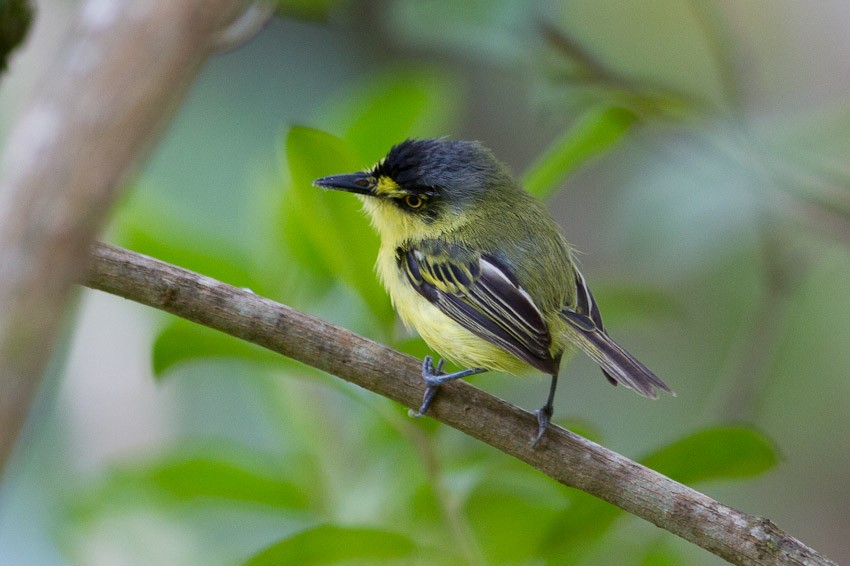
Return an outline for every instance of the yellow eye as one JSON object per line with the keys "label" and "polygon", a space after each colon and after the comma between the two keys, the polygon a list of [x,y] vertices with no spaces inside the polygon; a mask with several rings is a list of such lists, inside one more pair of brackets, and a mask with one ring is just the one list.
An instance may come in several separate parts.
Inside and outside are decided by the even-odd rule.
{"label": "yellow eye", "polygon": [[407,207],[411,209],[418,209],[424,204],[424,200],[420,197],[415,195],[407,195],[404,200]]}

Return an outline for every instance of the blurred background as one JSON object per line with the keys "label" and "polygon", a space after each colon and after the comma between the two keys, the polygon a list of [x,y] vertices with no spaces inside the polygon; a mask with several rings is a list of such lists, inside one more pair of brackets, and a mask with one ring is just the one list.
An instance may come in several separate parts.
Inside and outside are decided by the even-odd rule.
{"label": "blurred background", "polygon": [[[850,447],[850,166],[850,5],[844,2],[646,0],[642,2],[569,0],[529,3],[522,0],[282,2],[281,13],[253,41],[209,60],[158,146],[125,192],[104,239],[285,302],[421,357],[426,347],[399,327],[371,269],[376,240],[353,200],[308,186],[315,177],[367,167],[408,135],[478,139],[494,150],[548,205],[576,248],[610,332],[677,391],[653,403],[607,383],[596,366],[579,356],[565,364],[554,420],[744,511],[762,515],[839,563],[850,562]],[[326,375],[145,307],[95,291],[81,290],[22,438],[0,485],[0,564],[62,565],[345,563],[596,564],[720,564],[720,558],[558,483],[430,419],[411,420],[399,406]],[[30,38],[0,83],[1,139],[73,28],[79,1],[42,0]],[[548,380],[486,374],[472,382],[529,410],[541,405]]]}

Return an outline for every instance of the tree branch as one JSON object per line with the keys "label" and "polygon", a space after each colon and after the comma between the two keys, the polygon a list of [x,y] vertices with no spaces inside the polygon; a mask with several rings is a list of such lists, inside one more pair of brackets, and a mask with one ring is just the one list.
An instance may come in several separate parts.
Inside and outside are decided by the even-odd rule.
{"label": "tree branch", "polygon": [[[541,448],[531,450],[530,441],[536,429],[536,418],[531,414],[461,381],[446,383],[428,415],[533,466],[563,484],[590,493],[737,564],[777,564],[822,565],[835,564],[777,527],[769,520],[737,511],[601,446],[561,428],[552,425]],[[92,249],[90,266],[84,284],[176,315],[251,342],[340,377],[412,408],[418,408],[424,391],[419,361],[317,318],[251,293],[172,265],[117,247],[97,242]]]}
{"label": "tree branch", "polygon": [[84,270],[89,244],[100,228],[128,172],[143,158],[220,34],[244,6],[246,0],[117,0],[106,2],[91,0],[82,3],[77,30],[54,64],[46,70],[41,87],[5,142],[0,181],[0,470],[26,416],[40,376],[49,357],[70,291]]}

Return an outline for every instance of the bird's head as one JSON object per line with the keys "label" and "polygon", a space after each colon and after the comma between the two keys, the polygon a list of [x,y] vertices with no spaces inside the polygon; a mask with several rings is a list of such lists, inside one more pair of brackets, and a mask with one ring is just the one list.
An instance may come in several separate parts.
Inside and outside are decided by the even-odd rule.
{"label": "bird's head", "polygon": [[458,225],[473,220],[482,203],[494,198],[499,191],[513,189],[515,184],[506,168],[495,157],[492,152],[477,142],[440,139],[405,140],[393,147],[384,159],[367,171],[324,177],[313,182],[315,186],[351,192],[359,196],[381,236],[395,241],[410,238],[427,238],[449,230]]}

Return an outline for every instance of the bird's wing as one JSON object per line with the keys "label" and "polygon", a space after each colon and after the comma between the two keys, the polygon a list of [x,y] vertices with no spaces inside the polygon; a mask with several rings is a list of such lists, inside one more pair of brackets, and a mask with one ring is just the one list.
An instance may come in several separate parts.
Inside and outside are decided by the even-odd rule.
{"label": "bird's wing", "polygon": [[464,247],[436,240],[426,240],[401,251],[398,257],[400,265],[413,287],[424,297],[452,319],[479,337],[502,348],[534,367],[549,374],[557,373],[560,359],[550,354],[551,337],[544,317],[529,294],[519,286],[515,276],[508,267],[494,257],[472,251]]}
{"label": "bird's wing", "polygon": [[600,313],[595,301],[581,273],[576,269],[576,277],[577,299],[575,308],[563,308],[561,312],[562,318],[571,326],[573,342],[592,359],[601,366],[603,372],[610,382],[614,384],[620,383],[647,397],[657,398],[656,388],[672,393],[671,389],[643,364],[608,336],[604,329]]}

